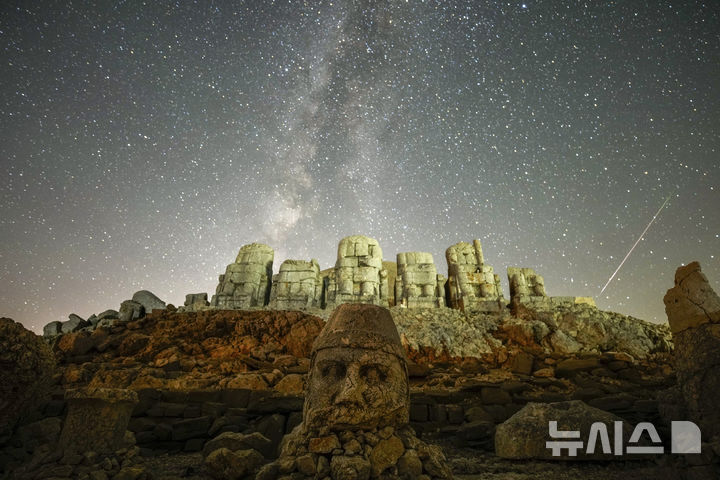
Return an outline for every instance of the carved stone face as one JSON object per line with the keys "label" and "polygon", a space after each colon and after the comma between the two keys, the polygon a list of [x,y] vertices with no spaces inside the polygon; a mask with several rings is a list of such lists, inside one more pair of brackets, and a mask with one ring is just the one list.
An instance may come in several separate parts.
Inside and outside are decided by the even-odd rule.
{"label": "carved stone face", "polygon": [[409,389],[406,366],[394,355],[380,350],[357,348],[335,347],[317,351],[310,376],[304,415],[305,428],[330,431],[369,429],[390,425],[397,426],[408,422]]}

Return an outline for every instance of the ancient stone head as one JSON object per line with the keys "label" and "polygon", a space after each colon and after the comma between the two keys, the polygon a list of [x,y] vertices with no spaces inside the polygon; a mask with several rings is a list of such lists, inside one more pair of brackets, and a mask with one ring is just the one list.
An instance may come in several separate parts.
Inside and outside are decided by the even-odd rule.
{"label": "ancient stone head", "polygon": [[409,419],[409,389],[407,367],[404,350],[388,309],[368,304],[343,304],[338,307],[314,343],[308,389],[304,409],[304,427],[309,430],[326,431],[363,430],[408,424]]}

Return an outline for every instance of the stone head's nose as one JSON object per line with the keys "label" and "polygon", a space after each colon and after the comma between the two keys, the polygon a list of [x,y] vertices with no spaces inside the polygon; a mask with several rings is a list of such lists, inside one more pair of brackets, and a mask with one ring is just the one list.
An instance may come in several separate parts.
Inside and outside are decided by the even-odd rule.
{"label": "stone head's nose", "polygon": [[334,404],[338,405],[343,404],[359,404],[363,402],[363,398],[362,394],[365,389],[365,385],[362,381],[358,374],[357,369],[350,368],[341,384],[340,389],[334,400]]}

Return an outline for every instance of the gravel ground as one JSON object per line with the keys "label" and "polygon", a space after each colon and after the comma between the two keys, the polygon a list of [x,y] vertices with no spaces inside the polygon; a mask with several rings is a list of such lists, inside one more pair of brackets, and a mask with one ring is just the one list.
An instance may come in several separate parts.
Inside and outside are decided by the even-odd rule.
{"label": "gravel ground", "polygon": [[[493,454],[471,449],[458,449],[451,445],[441,444],[453,469],[456,479],[461,480],[649,480],[674,480],[668,472],[651,461],[587,462],[514,461],[497,458]],[[154,480],[186,479],[191,480],[213,480],[204,471],[202,454],[198,453],[181,453],[170,455],[163,455],[156,457],[143,457],[141,461],[147,470],[152,473]]]}

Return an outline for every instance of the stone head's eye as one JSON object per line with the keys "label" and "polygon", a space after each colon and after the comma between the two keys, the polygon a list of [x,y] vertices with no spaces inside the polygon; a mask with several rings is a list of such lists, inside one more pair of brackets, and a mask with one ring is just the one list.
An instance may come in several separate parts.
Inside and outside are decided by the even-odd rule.
{"label": "stone head's eye", "polygon": [[376,383],[384,381],[386,378],[386,374],[384,370],[378,366],[374,365],[370,365],[368,366],[363,366],[360,370],[360,375],[365,378],[368,383]]}
{"label": "stone head's eye", "polygon": [[327,378],[331,378],[339,379],[344,377],[346,372],[345,365],[335,362],[329,362],[322,365],[321,370],[322,377]]}

